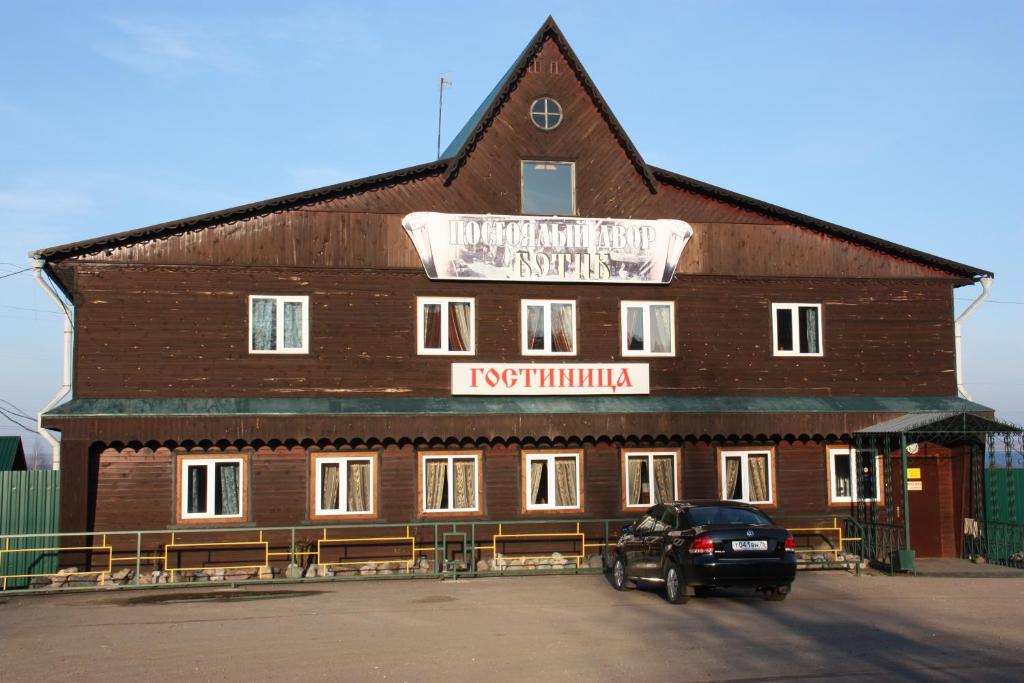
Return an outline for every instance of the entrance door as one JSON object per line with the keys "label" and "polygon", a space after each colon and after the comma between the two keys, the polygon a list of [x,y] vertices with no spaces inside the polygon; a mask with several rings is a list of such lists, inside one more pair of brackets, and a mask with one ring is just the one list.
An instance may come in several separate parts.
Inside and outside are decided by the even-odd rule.
{"label": "entrance door", "polygon": [[[938,461],[934,458],[910,458],[908,464],[908,477],[911,535],[911,548],[915,549],[917,557],[942,557],[940,503],[940,488]],[[909,478],[915,470],[919,470],[920,479]]]}

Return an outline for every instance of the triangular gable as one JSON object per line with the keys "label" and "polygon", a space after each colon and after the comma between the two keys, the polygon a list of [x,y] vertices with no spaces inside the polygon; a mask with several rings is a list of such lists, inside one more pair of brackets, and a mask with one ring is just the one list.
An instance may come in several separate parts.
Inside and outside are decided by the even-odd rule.
{"label": "triangular gable", "polygon": [[552,40],[558,48],[618,142],[652,194],[657,192],[658,185],[652,172],[642,158],[618,121],[553,19],[550,15],[518,58],[446,149],[442,156],[449,164],[444,178],[446,186],[452,182],[494,119],[527,71],[532,60],[538,55],[546,40]]}

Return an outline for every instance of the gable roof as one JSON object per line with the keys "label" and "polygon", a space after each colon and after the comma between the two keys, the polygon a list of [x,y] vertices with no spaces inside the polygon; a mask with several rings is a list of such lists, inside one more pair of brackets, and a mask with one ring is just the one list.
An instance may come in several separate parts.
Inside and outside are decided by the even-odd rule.
{"label": "gable roof", "polygon": [[0,471],[23,470],[27,469],[27,464],[20,436],[0,436]]}
{"label": "gable roof", "polygon": [[445,186],[452,182],[524,75],[532,59],[548,39],[554,41],[649,190],[656,194],[659,184],[666,184],[766,216],[934,268],[964,278],[993,277],[992,272],[950,260],[802,214],[666,170],[646,164],[603,98],[553,19],[550,15],[530,42],[448,146],[439,160],[376,175],[164,223],[38,250],[30,253],[33,258],[56,260],[155,238],[204,228],[232,221],[242,220],[416,179],[443,174]]}

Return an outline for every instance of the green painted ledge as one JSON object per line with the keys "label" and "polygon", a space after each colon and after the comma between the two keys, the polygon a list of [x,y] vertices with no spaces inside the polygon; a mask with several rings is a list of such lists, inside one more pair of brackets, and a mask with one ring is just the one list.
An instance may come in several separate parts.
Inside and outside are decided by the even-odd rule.
{"label": "green painted ledge", "polygon": [[841,413],[989,412],[993,409],[958,397],[746,397],[724,396],[620,396],[536,397],[459,397],[411,397],[353,398],[308,397],[91,399],[75,399],[55,407],[44,415],[48,418],[178,416],[293,415],[426,415],[648,413]]}

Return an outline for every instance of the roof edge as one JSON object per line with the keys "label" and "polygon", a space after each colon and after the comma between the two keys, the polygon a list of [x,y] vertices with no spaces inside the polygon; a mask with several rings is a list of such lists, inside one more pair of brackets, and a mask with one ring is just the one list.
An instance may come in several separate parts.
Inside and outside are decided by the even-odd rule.
{"label": "roof edge", "polygon": [[664,169],[652,166],[651,169],[657,179],[716,200],[732,204],[763,215],[817,231],[890,254],[917,262],[964,277],[975,278],[995,276],[993,272],[947,259],[826,221],[704,182]]}
{"label": "roof edge", "polygon": [[122,245],[143,238],[209,227],[231,221],[246,219],[333,198],[357,191],[361,191],[439,173],[447,167],[447,160],[438,160],[401,169],[259,201],[222,210],[133,229],[95,238],[59,245],[30,252],[29,257],[49,260],[55,258],[60,259]]}

